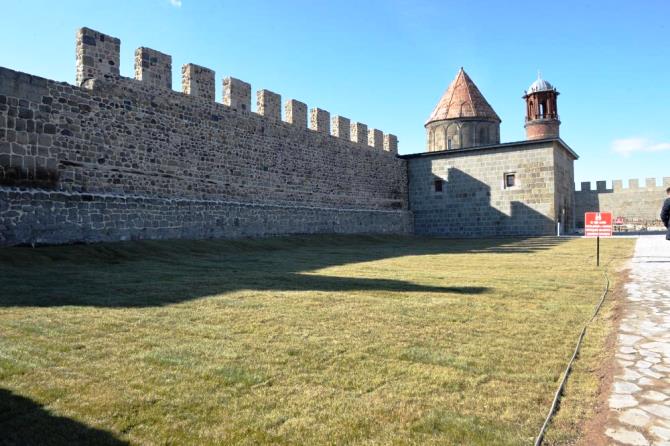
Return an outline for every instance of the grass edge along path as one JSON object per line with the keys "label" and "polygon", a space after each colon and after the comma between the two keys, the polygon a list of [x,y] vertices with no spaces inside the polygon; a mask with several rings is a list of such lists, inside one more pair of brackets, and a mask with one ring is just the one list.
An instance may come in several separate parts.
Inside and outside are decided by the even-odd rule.
{"label": "grass edge along path", "polygon": [[[636,238],[631,238],[630,254],[619,257],[608,256],[609,260],[601,268],[608,278],[608,291],[598,312],[586,327],[587,332],[562,395],[558,409],[552,418],[543,441],[543,446],[566,445],[581,445],[588,446],[593,439],[594,429],[600,434],[600,420],[606,407],[608,387],[611,380],[618,326],[622,302],[622,290],[628,276],[627,261],[631,258]],[[594,389],[597,383],[597,390],[584,392],[585,387]],[[592,361],[582,360],[589,357]],[[608,239],[600,242],[609,243]],[[589,380],[593,385],[588,385]]]}

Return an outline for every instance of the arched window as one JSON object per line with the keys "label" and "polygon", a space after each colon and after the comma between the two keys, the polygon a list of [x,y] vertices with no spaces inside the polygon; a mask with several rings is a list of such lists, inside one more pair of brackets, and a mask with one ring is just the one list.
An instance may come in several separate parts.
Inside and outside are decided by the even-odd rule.
{"label": "arched window", "polygon": [[484,144],[488,142],[487,134],[487,130],[485,127],[481,127],[479,130],[479,144]]}
{"label": "arched window", "polygon": [[434,150],[444,150],[445,148],[445,128],[443,127],[438,127],[435,132],[434,146]]}
{"label": "arched window", "polygon": [[545,104],[544,103],[540,103],[539,106],[539,116],[540,118],[544,117],[545,108]]}

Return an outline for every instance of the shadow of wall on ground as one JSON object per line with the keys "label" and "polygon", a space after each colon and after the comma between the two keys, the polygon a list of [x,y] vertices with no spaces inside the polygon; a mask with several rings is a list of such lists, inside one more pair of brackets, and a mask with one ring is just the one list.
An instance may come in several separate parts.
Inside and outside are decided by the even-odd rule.
{"label": "shadow of wall on ground", "polygon": [[392,292],[449,293],[476,295],[490,291],[485,287],[470,286],[456,282],[438,286],[424,285],[402,280],[358,277],[337,277],[313,272],[326,267],[408,256],[468,253],[498,254],[529,253],[550,249],[564,240],[556,238],[509,238],[458,240],[432,237],[390,236],[301,236],[254,240],[149,241],[42,247],[37,248],[17,247],[0,250],[0,275],[3,279],[0,307],[25,306],[43,307],[73,305],[105,307],[145,307],[167,305],[208,296],[241,290],[278,291],[351,291],[358,290]]}
{"label": "shadow of wall on ground", "polygon": [[103,430],[93,428],[74,420],[52,414],[41,405],[28,398],[16,394],[8,390],[0,388],[0,446],[23,446],[27,445],[54,446],[86,445],[115,446],[125,446],[130,444],[116,438],[113,434]]}
{"label": "shadow of wall on ground", "polygon": [[[440,235],[454,237],[480,237],[484,234],[491,236],[542,236],[555,233],[555,224],[553,220],[518,200],[509,200],[510,214],[506,214],[492,205],[491,190],[489,185],[456,168],[448,169],[447,181],[443,181],[443,192],[433,192],[433,199],[420,207],[412,209],[415,216],[415,231],[420,234]],[[504,193],[513,196],[523,191],[511,189]],[[441,177],[434,175],[434,181],[442,181]],[[504,206],[502,201],[497,205]]]}

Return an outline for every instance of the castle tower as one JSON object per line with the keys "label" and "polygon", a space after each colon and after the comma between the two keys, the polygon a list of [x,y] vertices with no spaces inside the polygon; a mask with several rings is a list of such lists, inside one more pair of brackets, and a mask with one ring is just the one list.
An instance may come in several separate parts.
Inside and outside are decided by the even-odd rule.
{"label": "castle tower", "polygon": [[498,144],[500,141],[500,126],[501,120],[462,67],[436,106],[425,125],[427,137],[428,152]]}
{"label": "castle tower", "polygon": [[559,137],[559,130],[560,122],[557,107],[557,97],[560,93],[550,83],[540,77],[538,72],[538,79],[533,82],[523,97],[526,102],[526,115],[525,122],[526,136],[528,140],[533,140]]}

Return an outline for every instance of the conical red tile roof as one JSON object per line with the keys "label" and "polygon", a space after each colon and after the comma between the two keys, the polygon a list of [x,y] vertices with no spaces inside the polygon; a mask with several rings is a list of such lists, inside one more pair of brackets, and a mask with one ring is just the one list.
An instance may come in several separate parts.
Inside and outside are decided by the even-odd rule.
{"label": "conical red tile roof", "polygon": [[501,121],[499,117],[467,74],[462,67],[436,106],[426,124],[435,121],[450,119],[467,118],[483,118]]}

